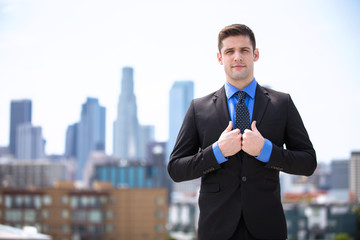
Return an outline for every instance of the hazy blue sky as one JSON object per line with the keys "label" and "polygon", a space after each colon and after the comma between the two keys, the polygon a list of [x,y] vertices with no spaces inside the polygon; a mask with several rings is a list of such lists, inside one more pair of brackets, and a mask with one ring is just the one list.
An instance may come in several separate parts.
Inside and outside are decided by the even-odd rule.
{"label": "hazy blue sky", "polygon": [[329,162],[334,159],[348,159],[352,150],[360,150],[360,16],[360,3],[355,0],[272,0],[252,1],[230,0],[213,1],[175,0],[88,1],[66,0],[43,1],[37,0],[0,0],[0,145],[7,145],[9,140],[9,111],[11,99],[31,98],[33,102],[33,125],[43,126],[43,134],[47,141],[46,153],[63,153],[67,126],[80,120],[81,105],[88,96],[97,97],[107,111],[107,152],[112,154],[112,124],[115,119],[120,88],[121,68],[125,66],[133,66],[135,71],[135,88],[140,123],[156,125],[156,140],[163,141],[168,140],[168,107],[169,91],[173,82],[179,80],[193,80],[195,84],[195,98],[216,90],[224,84],[223,68],[217,63],[217,35],[220,29],[232,23],[243,23],[251,27],[255,33],[261,58],[255,65],[255,77],[260,84],[270,86],[274,89],[290,93],[301,114],[317,153],[319,161]]}

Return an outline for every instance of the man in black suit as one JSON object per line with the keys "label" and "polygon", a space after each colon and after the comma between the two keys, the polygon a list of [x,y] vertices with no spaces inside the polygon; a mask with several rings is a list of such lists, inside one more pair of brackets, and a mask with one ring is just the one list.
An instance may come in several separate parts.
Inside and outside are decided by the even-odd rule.
{"label": "man in black suit", "polygon": [[175,182],[187,181],[201,177],[201,185],[199,199],[200,212],[198,230],[198,240],[252,240],[256,239],[283,240],[287,238],[287,231],[286,222],[280,196],[279,170],[291,174],[310,176],[317,167],[315,152],[301,118],[289,94],[282,93],[263,87],[254,78],[253,65],[259,58],[259,51],[256,47],[255,38],[251,29],[241,24],[233,24],[221,30],[218,37],[218,62],[224,66],[226,81],[224,86],[217,91],[206,96],[192,101],[185,117],[169,161],[168,170],[171,177]]}

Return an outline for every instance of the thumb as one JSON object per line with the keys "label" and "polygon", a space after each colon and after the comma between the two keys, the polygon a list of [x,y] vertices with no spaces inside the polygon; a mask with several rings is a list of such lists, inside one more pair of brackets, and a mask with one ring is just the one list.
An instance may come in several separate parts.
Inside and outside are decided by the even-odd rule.
{"label": "thumb", "polygon": [[258,129],[256,127],[256,121],[253,121],[251,125],[251,130],[255,132],[258,132]]}
{"label": "thumb", "polygon": [[232,121],[231,122],[230,120],[228,125],[224,131],[225,132],[230,132],[232,129],[233,128],[232,124],[233,126]]}

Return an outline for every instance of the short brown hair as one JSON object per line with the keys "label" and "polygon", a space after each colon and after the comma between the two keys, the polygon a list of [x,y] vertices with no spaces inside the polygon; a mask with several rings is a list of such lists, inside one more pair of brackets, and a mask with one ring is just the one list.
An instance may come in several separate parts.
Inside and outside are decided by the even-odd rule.
{"label": "short brown hair", "polygon": [[232,36],[240,36],[238,35],[248,36],[252,44],[253,49],[254,51],[256,47],[256,43],[254,34],[252,30],[247,26],[243,24],[234,24],[227,26],[220,31],[218,37],[218,45],[219,53],[221,53],[221,49],[223,45],[222,41],[226,38]]}

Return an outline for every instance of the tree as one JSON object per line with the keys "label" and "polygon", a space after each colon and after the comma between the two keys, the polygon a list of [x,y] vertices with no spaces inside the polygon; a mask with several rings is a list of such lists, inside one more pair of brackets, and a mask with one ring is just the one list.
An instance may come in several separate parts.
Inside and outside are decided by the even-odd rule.
{"label": "tree", "polygon": [[354,238],[350,237],[348,234],[344,233],[340,233],[336,235],[333,239],[334,240],[354,240]]}
{"label": "tree", "polygon": [[355,210],[357,217],[357,238],[360,239],[360,204],[358,204]]}

